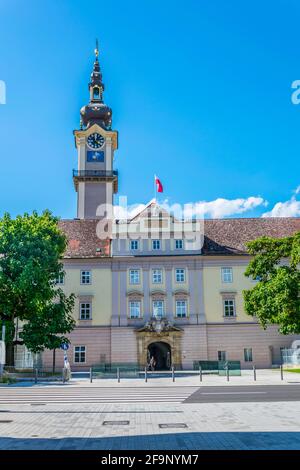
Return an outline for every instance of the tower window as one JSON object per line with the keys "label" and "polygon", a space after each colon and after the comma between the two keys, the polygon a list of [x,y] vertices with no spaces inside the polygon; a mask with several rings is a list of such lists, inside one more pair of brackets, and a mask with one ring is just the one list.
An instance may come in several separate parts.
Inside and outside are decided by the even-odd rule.
{"label": "tower window", "polygon": [[99,99],[100,95],[100,91],[99,87],[94,87],[93,90],[93,98],[95,99]]}

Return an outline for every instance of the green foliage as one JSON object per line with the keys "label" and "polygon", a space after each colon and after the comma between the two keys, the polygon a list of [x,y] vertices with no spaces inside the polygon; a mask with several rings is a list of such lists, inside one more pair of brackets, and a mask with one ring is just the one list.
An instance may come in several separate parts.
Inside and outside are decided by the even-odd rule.
{"label": "green foliage", "polygon": [[74,294],[68,297],[55,285],[59,275],[64,273],[61,261],[67,245],[67,241],[65,236],[58,226],[58,219],[52,215],[48,210],[39,215],[35,212],[12,219],[7,213],[0,221],[0,321],[4,321],[12,326],[17,318],[24,323],[23,331],[20,335],[29,349],[34,352],[38,352],[46,348],[55,348],[65,339],[63,335],[71,331],[74,327],[74,321],[70,315],[74,305]]}
{"label": "green foliage", "polygon": [[256,285],[250,290],[246,290],[243,292],[245,304],[245,309],[248,314],[256,317],[264,329],[269,324],[278,324],[280,333],[285,334],[300,333],[300,273],[299,269],[300,259],[300,232],[293,236],[280,239],[273,239],[269,237],[263,237],[248,243],[248,251],[253,257],[246,270],[245,275],[254,279],[259,279]]}
{"label": "green foliage", "polygon": [[16,383],[16,379],[13,377],[12,377],[5,373],[1,378],[0,376],[0,383],[7,384],[11,384]]}
{"label": "green foliage", "polygon": [[75,326],[75,321],[71,315],[74,305],[74,294],[72,294],[68,297],[58,288],[58,298],[57,302],[51,303],[45,306],[43,312],[38,312],[36,316],[31,318],[30,322],[25,324],[20,335],[28,349],[35,353],[41,352],[45,349],[59,349],[62,343],[69,343],[69,340],[63,335],[72,331]]}

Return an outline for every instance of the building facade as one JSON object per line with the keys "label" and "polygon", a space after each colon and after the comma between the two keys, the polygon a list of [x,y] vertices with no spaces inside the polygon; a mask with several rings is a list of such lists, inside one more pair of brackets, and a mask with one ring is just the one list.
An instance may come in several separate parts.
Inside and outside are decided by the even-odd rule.
{"label": "building facade", "polygon": [[[81,120],[80,129],[74,131],[75,143],[78,155],[78,167],[73,172],[74,187],[77,193],[77,219],[60,221],[61,229],[66,233],[69,243],[64,260],[65,276],[58,281],[67,294],[76,293],[74,315],[77,327],[70,335],[71,344],[68,357],[73,371],[105,363],[137,363],[143,368],[155,356],[157,369],[169,369],[173,363],[178,368],[191,368],[196,360],[240,360],[243,367],[270,367],[281,362],[281,348],[289,346],[296,337],[279,335],[276,325],[263,330],[255,319],[246,315],[243,306],[243,290],[252,288],[256,281],[247,279],[244,274],[249,261],[245,246],[246,242],[263,235],[282,237],[290,235],[300,230],[300,218],[232,219],[198,221],[195,228],[192,222],[182,229],[181,221],[152,201],[133,217],[122,221],[118,220],[111,226],[114,198],[118,190],[118,173],[114,167],[114,153],[118,147],[118,134],[112,127],[112,111],[103,101],[104,86],[97,51],[89,86],[90,102],[80,110]],[[52,351],[44,351],[43,366],[50,367],[52,363]],[[57,354],[57,364],[63,364],[63,351]]]}

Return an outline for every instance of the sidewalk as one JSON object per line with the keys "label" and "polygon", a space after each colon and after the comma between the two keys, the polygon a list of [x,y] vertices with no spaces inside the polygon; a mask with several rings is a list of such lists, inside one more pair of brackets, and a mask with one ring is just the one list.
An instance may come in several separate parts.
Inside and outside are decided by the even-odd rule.
{"label": "sidewalk", "polygon": [[[183,405],[165,404],[144,404],[134,405],[106,404],[62,405],[54,404],[36,408],[29,405],[1,405],[2,411],[7,410],[1,414],[1,418],[12,421],[0,427],[0,449],[14,450],[35,449],[76,450],[80,449],[99,450],[130,450],[145,449],[162,450],[205,449],[222,450],[237,449],[241,450],[250,449],[300,449],[300,402],[286,403],[241,403],[187,404]],[[105,421],[119,421],[128,420],[128,424],[103,425]],[[159,426],[164,423],[175,426],[168,429]],[[175,427],[180,423],[186,424],[185,428]]]}

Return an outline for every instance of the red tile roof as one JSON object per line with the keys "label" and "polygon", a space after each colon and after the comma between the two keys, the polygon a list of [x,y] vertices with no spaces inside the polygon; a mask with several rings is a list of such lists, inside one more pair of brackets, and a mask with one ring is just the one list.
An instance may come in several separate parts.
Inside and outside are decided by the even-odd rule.
{"label": "red tile roof", "polygon": [[246,250],[245,243],[262,236],[268,236],[278,238],[289,236],[300,230],[300,218],[239,218],[237,219],[217,219],[204,221],[204,233],[205,237],[203,250],[204,254],[245,254]]}
{"label": "red tile roof", "polygon": [[97,235],[97,225],[100,221],[91,219],[92,220],[63,220],[59,222],[59,226],[65,233],[68,239],[68,247],[64,258],[91,258],[105,256],[110,256],[110,245],[109,240],[100,240]]}
{"label": "red tile roof", "polygon": [[[246,254],[246,250],[245,246],[246,242],[265,235],[278,238],[288,236],[300,230],[300,218],[241,218],[237,219],[216,219],[204,221],[204,241],[203,254],[209,255],[238,254]],[[97,228],[98,220],[74,220],[63,220],[59,222],[61,228],[66,234],[69,241],[68,248],[65,255],[66,258],[86,258],[106,256],[110,255],[109,240],[100,240],[97,236]]]}

